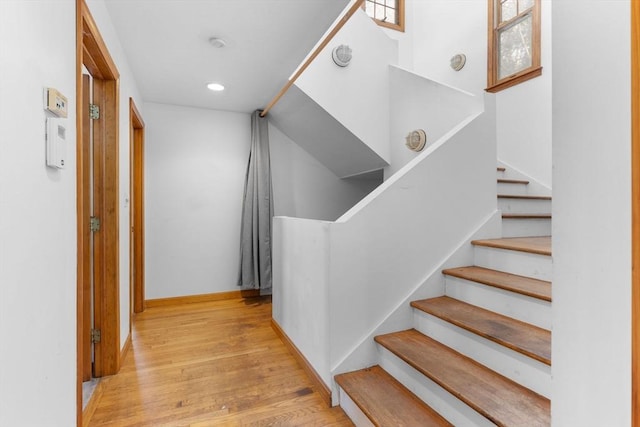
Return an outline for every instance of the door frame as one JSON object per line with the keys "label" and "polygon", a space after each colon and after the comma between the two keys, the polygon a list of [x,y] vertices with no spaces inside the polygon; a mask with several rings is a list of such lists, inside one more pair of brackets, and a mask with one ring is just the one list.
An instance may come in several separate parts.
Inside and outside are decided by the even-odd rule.
{"label": "door frame", "polygon": [[[83,314],[82,323],[77,327],[83,331],[81,335],[82,343],[82,381],[87,381],[91,379],[93,373],[92,364],[91,338],[90,333],[83,332],[91,327],[93,319],[91,305],[92,282],[90,268],[82,268],[82,273],[78,272],[78,279],[82,280],[83,292],[82,308]],[[85,114],[82,117],[83,122],[82,135],[78,137],[82,139],[82,148],[78,147],[78,156],[81,156],[81,163],[84,165],[89,165],[91,160],[90,157],[91,129],[89,116]],[[84,259],[89,259],[91,255],[90,246],[91,239],[89,227],[84,227],[82,231],[78,228],[78,240],[82,239],[82,252],[79,244],[78,248],[78,256]],[[78,198],[79,209],[83,212],[91,212],[90,193],[90,189],[88,185],[83,185]],[[83,89],[82,98],[82,106],[88,105],[91,101],[90,95],[91,91],[91,76],[83,74],[82,79],[82,85]],[[81,181],[84,183],[91,180],[89,167],[83,167]]]}
{"label": "door frame", "polygon": [[640,427],[640,2],[631,1],[631,129],[632,138],[631,157],[632,179],[632,286],[632,299],[631,303],[632,313],[632,323],[631,327],[632,333],[632,384],[631,407],[632,427]]}
{"label": "door frame", "polygon": [[[88,112],[83,104],[82,69],[83,64],[93,77],[93,103],[100,107],[100,118],[94,121],[94,215],[100,218],[101,229],[94,233],[94,326],[101,331],[101,341],[94,346],[94,376],[112,375],[118,372],[120,360],[119,301],[119,169],[118,142],[119,92],[119,73],[94,20],[84,0],[76,0],[76,135],[83,135],[84,129],[83,118]],[[89,332],[89,326],[84,324],[83,315],[85,306],[91,300],[85,297],[83,288],[85,279],[90,275],[90,249],[85,237],[90,233],[88,204],[84,202],[90,185],[85,179],[89,166],[82,138],[77,138],[76,150],[77,214],[77,408],[77,425],[82,426],[82,397],[83,337]]]}
{"label": "door frame", "polygon": [[135,104],[133,98],[129,98],[130,124],[130,219],[131,228],[130,249],[130,313],[142,313],[145,308],[145,263],[144,240],[145,236],[144,205],[144,148],[145,124],[140,113]]}

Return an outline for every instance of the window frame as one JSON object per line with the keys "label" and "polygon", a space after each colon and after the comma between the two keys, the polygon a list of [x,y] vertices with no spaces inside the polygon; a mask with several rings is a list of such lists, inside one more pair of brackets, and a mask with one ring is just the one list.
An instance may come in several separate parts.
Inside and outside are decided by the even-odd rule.
{"label": "window frame", "polygon": [[[370,18],[380,26],[391,29],[401,32],[405,32],[405,0],[396,0],[397,4],[396,11],[396,15],[398,19],[398,23],[391,23],[374,18],[367,14]],[[362,9],[366,12],[366,5],[367,1],[376,1],[374,0],[364,0],[362,3]]]}
{"label": "window frame", "polygon": [[[488,0],[488,45],[487,78],[487,92],[495,93],[542,75],[541,56],[541,0],[534,0],[533,6],[525,12],[519,14],[507,21],[501,23],[498,15],[501,9],[496,5],[502,0]],[[501,30],[508,27],[515,22],[523,19],[523,17],[531,13],[532,21],[532,49],[531,66],[512,75],[499,79],[498,75],[499,69],[499,35]]]}

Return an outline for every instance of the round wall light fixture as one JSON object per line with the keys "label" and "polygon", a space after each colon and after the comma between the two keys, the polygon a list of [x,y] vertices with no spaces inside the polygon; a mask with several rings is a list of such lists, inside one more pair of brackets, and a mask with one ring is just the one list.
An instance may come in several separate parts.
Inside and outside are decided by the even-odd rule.
{"label": "round wall light fixture", "polygon": [[455,54],[450,60],[450,65],[452,69],[456,71],[460,71],[464,66],[466,62],[466,56],[463,54]]}
{"label": "round wall light fixture", "polygon": [[340,67],[344,67],[348,66],[352,58],[352,49],[347,45],[342,44],[333,49],[332,54],[333,61]]}
{"label": "round wall light fixture", "polygon": [[422,150],[426,145],[427,137],[425,131],[421,129],[417,129],[409,133],[406,137],[406,141],[405,146],[412,151],[418,152]]}

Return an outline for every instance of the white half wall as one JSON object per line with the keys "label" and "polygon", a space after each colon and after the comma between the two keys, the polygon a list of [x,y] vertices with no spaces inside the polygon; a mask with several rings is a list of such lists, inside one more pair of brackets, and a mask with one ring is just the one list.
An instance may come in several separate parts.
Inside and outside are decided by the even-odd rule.
{"label": "white half wall", "polygon": [[[76,422],[76,151],[75,0],[47,1],[0,0],[0,105],[0,157],[3,161],[0,179],[0,426],[73,426]],[[45,167],[45,112],[43,108],[43,89],[53,86],[68,98],[68,118],[61,120],[66,126],[67,151],[66,168],[60,171]],[[50,31],[52,21],[56,23],[56,31]]]}
{"label": "white half wall", "polygon": [[495,187],[495,125],[494,106],[487,102],[487,111],[469,117],[429,147],[338,220],[332,228],[330,284],[329,299],[331,310],[330,328],[331,344],[330,358],[333,367],[347,356],[351,349],[365,337],[411,293],[428,279],[435,268],[445,262],[452,252],[496,210]]}
{"label": "white half wall", "polygon": [[329,265],[330,253],[329,230],[330,223],[321,221],[282,217],[275,217],[273,224],[274,237],[273,260],[273,318],[307,359],[326,384],[331,384],[329,358],[329,300]]}
{"label": "white half wall", "polygon": [[235,113],[150,103],[145,105],[146,139],[145,153],[146,217],[146,298],[153,299],[239,290],[236,285],[238,277],[240,222],[245,179],[250,143],[250,114]]}
{"label": "white half wall", "polygon": [[630,116],[630,1],[581,1],[554,0],[553,9],[553,164],[553,265],[552,422],[554,427],[577,426],[591,427],[610,426],[629,426],[631,422],[631,209]]}

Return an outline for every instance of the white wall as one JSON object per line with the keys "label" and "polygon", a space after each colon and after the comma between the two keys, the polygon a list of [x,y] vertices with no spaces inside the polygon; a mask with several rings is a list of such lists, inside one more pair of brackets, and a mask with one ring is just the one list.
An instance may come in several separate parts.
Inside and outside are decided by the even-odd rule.
{"label": "white wall", "polygon": [[120,220],[119,225],[120,242],[119,255],[120,334],[121,348],[125,343],[129,334],[130,312],[130,280],[129,257],[130,231],[130,171],[129,98],[133,98],[144,120],[143,102],[139,93],[135,79],[130,69],[120,41],[111,22],[111,18],[105,4],[105,0],[85,0],[120,74],[119,83],[119,209]]}
{"label": "white wall", "polygon": [[631,421],[631,256],[630,90],[630,30],[629,21],[630,1],[583,1],[555,0],[553,10],[553,66],[553,180],[554,184],[553,219],[553,359],[552,420],[554,426],[615,427],[629,426]]}
{"label": "white wall", "polygon": [[[0,109],[0,157],[3,161],[0,179],[0,426],[41,426],[46,425],[75,426],[76,394],[76,246],[75,101],[75,0],[47,1],[0,0]],[[65,119],[67,140],[67,161],[65,170],[53,170],[45,166],[45,113],[43,109],[43,91],[44,87],[55,87],[68,97],[69,117]],[[57,22],[57,31],[50,31],[50,22]]]}
{"label": "white wall", "polygon": [[237,290],[240,225],[245,176],[250,144],[250,114],[238,113],[147,103],[145,107],[146,134],[145,161],[146,207],[146,298],[151,299]]}
{"label": "white wall", "polygon": [[[487,24],[487,1],[469,0],[406,0],[408,4],[412,4],[413,11],[411,32],[413,41],[415,71],[432,79],[475,94],[481,97],[486,86]],[[450,57],[461,52],[468,58],[464,67],[459,73],[450,68]]]}
{"label": "white wall", "polygon": [[[239,256],[240,219],[250,142],[250,115],[161,104],[147,103],[145,107],[146,135],[146,293],[148,299],[222,292],[236,290]],[[269,125],[275,215],[334,220],[355,204],[377,185],[377,181],[343,180],[338,178],[275,127]]]}
{"label": "white wall", "polygon": [[382,180],[370,179],[340,179],[333,173],[284,134],[276,127],[270,124],[269,129],[272,175],[274,195],[274,215],[282,216],[333,221],[344,213],[380,184]]}
{"label": "white wall", "polygon": [[397,65],[405,69],[414,70],[414,53],[413,36],[415,16],[414,1],[410,0],[405,0],[405,30],[404,32],[380,26],[380,28],[386,35],[397,43],[398,59]]}
{"label": "white wall", "polygon": [[542,76],[533,79],[497,93],[497,114],[498,158],[506,164],[524,173],[548,188],[552,188],[552,122],[551,118],[552,80],[552,44],[551,31],[552,21],[551,16],[552,4],[551,0],[543,0],[541,7],[542,30],[541,39],[541,64],[543,68]]}
{"label": "white wall", "polygon": [[389,140],[390,156],[390,165],[384,170],[385,178],[389,177],[419,155],[406,147],[406,137],[408,133],[416,129],[423,129],[427,136],[427,147],[439,139],[456,125],[473,113],[481,111],[480,102],[471,94],[457,90],[394,66],[389,66],[390,86],[390,136]]}
{"label": "white wall", "polygon": [[[389,160],[388,132],[389,114],[388,98],[389,94],[388,64],[397,64],[397,44],[382,32],[364,11],[358,10],[297,81],[296,85],[383,159]],[[349,65],[343,68],[336,66],[331,56],[332,49],[342,44],[349,45],[353,52],[353,57]]]}
{"label": "white wall", "polygon": [[[414,13],[412,25],[409,30],[412,38],[415,71],[432,79],[475,94],[481,99],[487,83],[487,7],[486,1],[464,0],[406,0],[412,6]],[[547,187],[551,188],[551,13],[551,0],[542,0],[542,76],[497,93],[497,127],[498,159],[527,175]],[[463,52],[467,58],[465,66],[459,73],[451,69],[449,63],[451,56]],[[401,52],[403,43],[408,46],[409,41],[401,41]]]}

